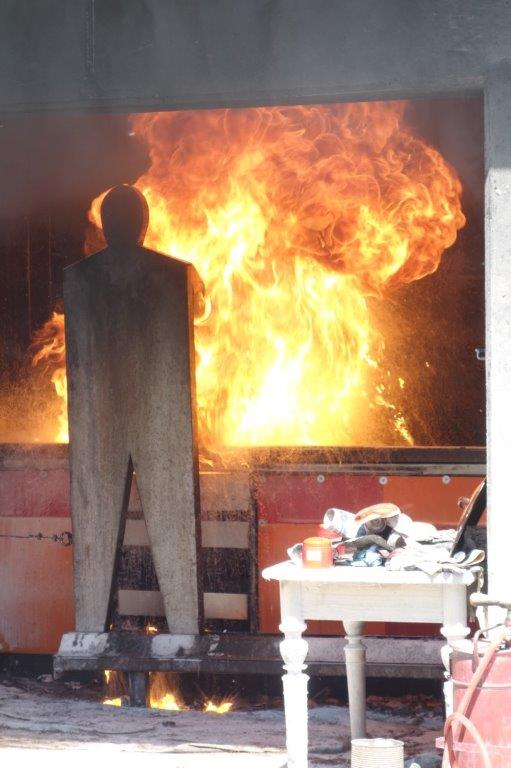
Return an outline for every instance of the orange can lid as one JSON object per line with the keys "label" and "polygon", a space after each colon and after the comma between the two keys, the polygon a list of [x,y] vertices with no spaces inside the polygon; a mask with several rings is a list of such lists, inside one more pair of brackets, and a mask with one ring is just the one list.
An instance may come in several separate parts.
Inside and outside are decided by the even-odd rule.
{"label": "orange can lid", "polygon": [[309,547],[313,547],[323,549],[327,549],[331,548],[331,540],[325,537],[309,537],[304,540],[303,544]]}

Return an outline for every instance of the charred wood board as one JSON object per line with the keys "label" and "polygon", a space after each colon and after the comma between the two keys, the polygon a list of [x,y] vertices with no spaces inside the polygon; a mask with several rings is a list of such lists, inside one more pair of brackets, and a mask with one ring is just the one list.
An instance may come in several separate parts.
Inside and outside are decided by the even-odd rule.
{"label": "charred wood board", "polygon": [[157,576],[169,629],[173,632],[197,632],[200,624],[196,549],[199,521],[197,457],[195,438],[192,297],[192,268],[184,263],[145,249],[133,247],[123,252],[107,249],[65,269],[64,285],[70,434],[71,499],[74,537],[74,569],[77,631],[102,631],[107,624],[115,559],[123,538],[132,474],[135,469]]}

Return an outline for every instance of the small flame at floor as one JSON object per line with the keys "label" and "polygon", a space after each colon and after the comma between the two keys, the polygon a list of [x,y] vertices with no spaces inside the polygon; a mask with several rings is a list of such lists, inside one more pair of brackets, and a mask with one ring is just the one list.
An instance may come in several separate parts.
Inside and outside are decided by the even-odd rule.
{"label": "small flame at floor", "polygon": [[203,711],[206,713],[225,714],[232,710],[234,703],[232,700],[222,700],[219,704],[215,704],[211,699],[205,703]]}
{"label": "small flame at floor", "polygon": [[181,711],[185,709],[178,701],[175,694],[171,693],[166,693],[160,698],[155,698],[151,697],[150,702],[150,708],[159,709],[169,711]]}
{"label": "small flame at floor", "polygon": [[171,711],[181,711],[187,709],[182,700],[179,693],[177,679],[175,676],[168,675],[162,672],[150,673],[149,692],[149,705],[151,708]]}
{"label": "small flame at floor", "polygon": [[117,698],[108,699],[108,698],[104,699],[102,703],[105,705],[120,707],[122,706],[122,701],[121,697],[117,697]]}
{"label": "small flame at floor", "polygon": [[[154,672],[149,674],[149,708],[175,712],[182,711],[188,711],[192,709],[199,709],[205,713],[222,715],[232,711],[235,703],[234,699],[225,697],[216,702],[212,699],[204,699],[200,707],[190,707],[186,705],[180,693],[178,676],[172,673]],[[106,688],[106,697],[102,700],[103,705],[122,707],[123,697],[127,692],[123,674],[113,670],[105,670],[103,674]],[[149,627],[145,627],[147,632]]]}
{"label": "small flame at floor", "polygon": [[118,707],[122,707],[122,695],[126,693],[126,687],[123,675],[117,671],[109,670],[104,670],[103,675],[106,691],[106,696],[102,702],[105,705]]}

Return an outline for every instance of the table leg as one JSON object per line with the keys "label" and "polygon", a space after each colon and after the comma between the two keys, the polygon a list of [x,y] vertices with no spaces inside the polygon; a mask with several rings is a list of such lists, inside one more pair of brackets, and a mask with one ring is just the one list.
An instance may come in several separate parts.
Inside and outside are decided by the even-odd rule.
{"label": "table leg", "polygon": [[291,583],[281,584],[281,610],[282,622],[279,628],[286,638],[280,644],[280,650],[286,672],[283,676],[283,686],[286,732],[287,764],[288,768],[307,768],[308,762],[308,728],[307,691],[308,677],[303,671],[307,668],[304,663],[308,650],[308,642],[301,636],[307,627],[301,618],[299,585]]}
{"label": "table leg", "polygon": [[440,631],[447,642],[441,649],[441,656],[445,669],[444,676],[446,681],[444,685],[444,693],[446,717],[453,713],[453,685],[451,677],[450,662],[452,651],[452,644],[457,641],[462,640],[469,635],[470,630],[467,624],[467,595],[465,585],[450,585],[444,587],[443,607],[444,621]]}
{"label": "table leg", "polygon": [[347,642],[344,649],[346,664],[351,733],[351,739],[366,737],[366,683],[365,670],[366,648],[362,641],[364,622],[343,621]]}

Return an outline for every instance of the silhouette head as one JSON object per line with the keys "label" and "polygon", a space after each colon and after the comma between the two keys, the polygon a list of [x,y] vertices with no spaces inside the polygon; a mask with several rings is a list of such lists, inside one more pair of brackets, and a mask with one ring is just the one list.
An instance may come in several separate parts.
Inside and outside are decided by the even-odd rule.
{"label": "silhouette head", "polygon": [[109,246],[114,248],[119,247],[142,246],[145,236],[149,219],[149,211],[147,202],[143,194],[133,186],[125,185],[119,185],[111,189],[105,197],[101,205],[101,219],[104,235]]}

